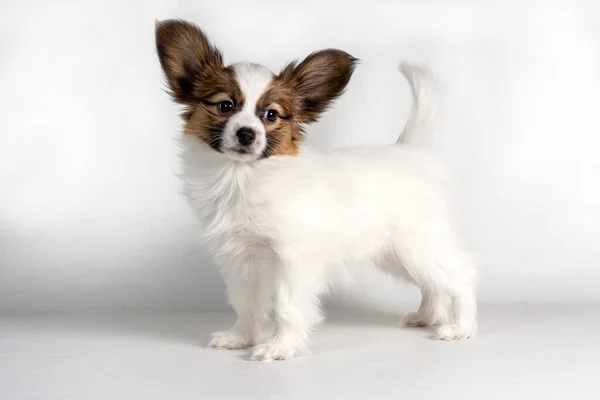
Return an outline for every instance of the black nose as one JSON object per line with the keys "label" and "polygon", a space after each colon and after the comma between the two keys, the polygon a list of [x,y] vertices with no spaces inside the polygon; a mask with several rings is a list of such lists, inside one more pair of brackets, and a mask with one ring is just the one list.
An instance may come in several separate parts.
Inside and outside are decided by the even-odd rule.
{"label": "black nose", "polygon": [[244,146],[250,145],[255,139],[256,134],[255,133],[251,128],[247,127],[242,127],[235,133],[238,138],[239,143]]}

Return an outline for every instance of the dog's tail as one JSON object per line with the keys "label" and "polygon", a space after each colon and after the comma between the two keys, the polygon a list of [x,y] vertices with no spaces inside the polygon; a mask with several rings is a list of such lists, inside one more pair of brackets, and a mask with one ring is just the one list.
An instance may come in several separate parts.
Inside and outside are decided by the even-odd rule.
{"label": "dog's tail", "polygon": [[411,112],[403,130],[396,143],[401,144],[419,147],[426,146],[430,142],[433,129],[433,125],[438,109],[438,91],[437,82],[431,71],[426,67],[414,65],[406,63],[401,63],[400,70],[409,83],[413,97],[413,103]]}

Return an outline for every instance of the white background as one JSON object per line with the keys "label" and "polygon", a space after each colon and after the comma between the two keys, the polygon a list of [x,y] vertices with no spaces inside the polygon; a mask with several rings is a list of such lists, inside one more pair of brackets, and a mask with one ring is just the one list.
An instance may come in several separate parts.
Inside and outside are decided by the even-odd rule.
{"label": "white background", "polygon": [[[166,96],[154,47],[154,20],[180,16],[199,24],[224,52],[227,63],[248,59],[278,70],[287,62],[324,47],[340,47],[362,60],[345,96],[311,131],[309,144],[322,148],[393,141],[403,126],[409,107],[409,92],[396,67],[401,60],[429,64],[445,85],[446,99],[439,131],[439,152],[455,171],[453,203],[461,220],[468,243],[481,260],[481,302],[596,300],[600,295],[600,156],[600,8],[595,1],[353,1],[210,1],[47,1],[3,0],[0,6],[0,311],[103,309],[194,310],[226,307],[222,281],[195,235],[196,225],[178,189],[176,139],[180,130],[177,109]],[[417,293],[374,273],[362,277],[354,288],[342,291],[342,298],[391,311],[405,301],[417,302]]]}

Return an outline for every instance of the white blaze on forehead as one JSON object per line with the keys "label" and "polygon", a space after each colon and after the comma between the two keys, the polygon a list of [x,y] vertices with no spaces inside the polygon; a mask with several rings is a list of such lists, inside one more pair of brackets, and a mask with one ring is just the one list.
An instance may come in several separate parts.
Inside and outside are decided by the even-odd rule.
{"label": "white blaze on forehead", "polygon": [[[275,75],[270,70],[263,66],[249,63],[240,63],[233,65],[237,80],[244,98],[244,103],[242,109],[236,108],[234,113],[229,119],[223,132],[222,139],[222,147],[226,153],[236,160],[255,160],[262,154],[267,145],[267,141],[265,129],[259,115],[257,115],[256,104],[267,88]],[[240,144],[237,135],[238,130],[243,127],[250,128],[255,132],[255,138],[251,144],[245,146],[245,153],[239,153]]]}
{"label": "white blaze on forehead", "polygon": [[253,114],[255,114],[256,103],[264,92],[275,75],[267,68],[259,64],[245,63],[238,63],[233,66],[235,71],[237,80],[245,99],[243,111],[249,111]]}

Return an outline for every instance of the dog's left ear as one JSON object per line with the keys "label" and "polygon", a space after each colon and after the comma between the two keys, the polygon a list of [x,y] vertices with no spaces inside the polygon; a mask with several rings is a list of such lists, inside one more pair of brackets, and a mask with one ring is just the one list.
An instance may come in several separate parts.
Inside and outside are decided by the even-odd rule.
{"label": "dog's left ear", "polygon": [[300,123],[308,123],[316,121],[335,99],[342,95],[352,75],[358,60],[347,53],[336,49],[330,49],[314,52],[298,65],[294,61],[283,69],[278,78],[283,80],[295,93],[298,99],[296,118]]}

